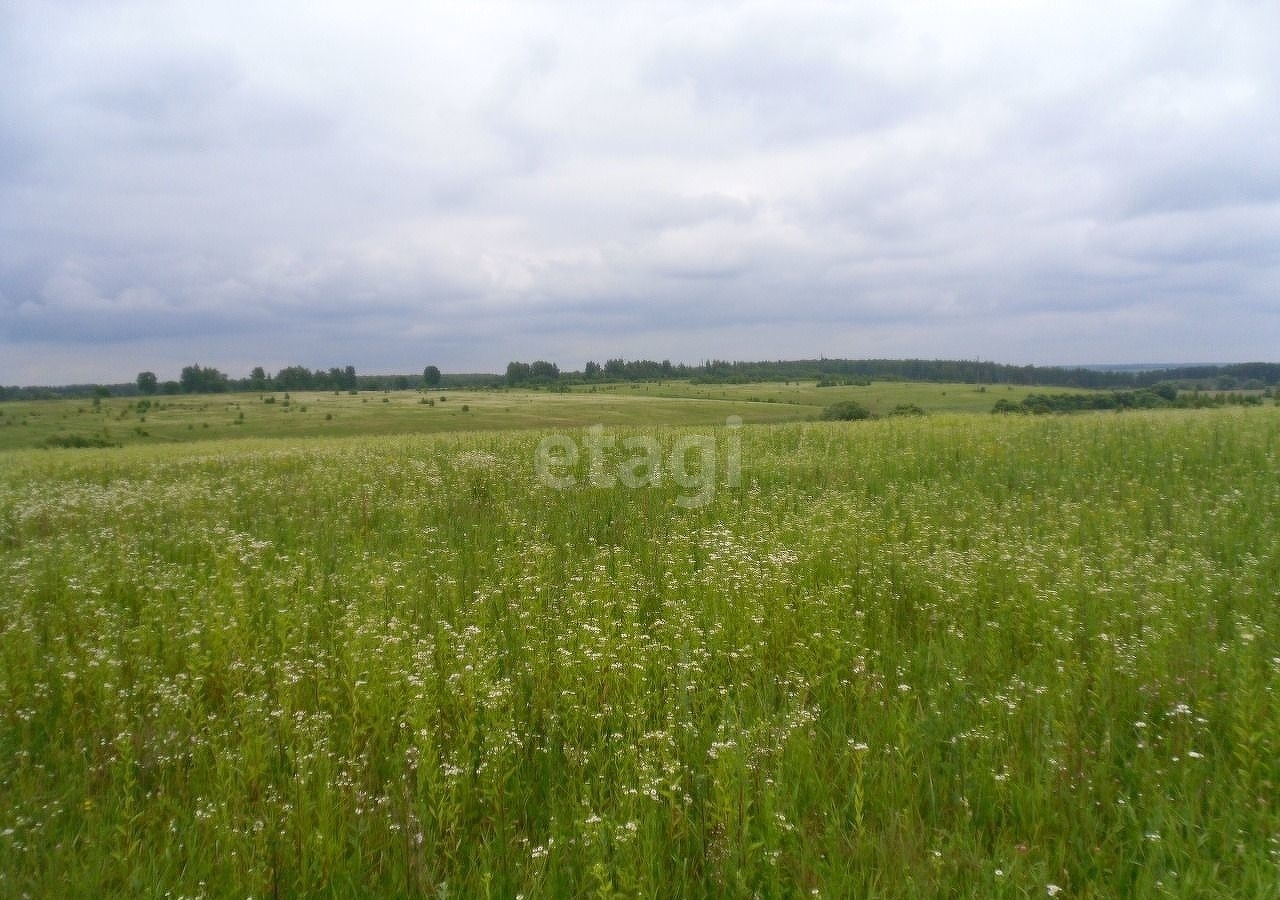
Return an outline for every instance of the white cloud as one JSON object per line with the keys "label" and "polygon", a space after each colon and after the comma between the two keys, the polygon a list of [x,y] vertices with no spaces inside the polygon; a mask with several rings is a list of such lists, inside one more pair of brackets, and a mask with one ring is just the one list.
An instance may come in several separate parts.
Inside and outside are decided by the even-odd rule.
{"label": "white cloud", "polygon": [[10,75],[0,87],[0,382],[48,382],[83,376],[87,345],[102,381],[197,360],[226,367],[354,364],[362,370],[418,370],[426,359],[453,370],[501,369],[509,358],[556,358],[566,367],[617,354],[683,359],[839,355],[980,356],[1017,362],[1232,360],[1273,356],[1280,328],[1273,310],[1280,265],[1274,248],[1280,209],[1280,101],[1273,48],[1280,10],[1236,2],[860,4],[690,3],[593,5],[565,3],[276,3],[252,7],[181,3],[72,3],[10,8],[0,15],[0,48]]}

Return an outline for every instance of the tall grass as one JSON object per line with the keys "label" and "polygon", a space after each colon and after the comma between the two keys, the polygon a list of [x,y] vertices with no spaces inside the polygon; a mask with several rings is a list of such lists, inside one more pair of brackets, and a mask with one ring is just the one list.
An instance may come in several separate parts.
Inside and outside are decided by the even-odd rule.
{"label": "tall grass", "polygon": [[[550,490],[533,476],[536,432],[7,455],[0,474],[0,896],[186,897],[401,896],[496,897],[1272,897],[1280,884],[1280,416],[1268,409],[1017,420],[965,417],[744,428],[742,487],[719,486],[708,507],[682,510],[677,487]],[[652,430],[664,447],[683,432]]]}

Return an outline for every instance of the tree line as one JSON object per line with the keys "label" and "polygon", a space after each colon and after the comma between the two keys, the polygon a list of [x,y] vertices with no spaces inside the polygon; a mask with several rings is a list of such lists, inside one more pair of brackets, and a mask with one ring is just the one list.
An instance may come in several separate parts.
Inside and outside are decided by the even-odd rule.
{"label": "tree line", "polygon": [[556,363],[544,360],[509,363],[504,374],[442,374],[437,366],[428,366],[418,375],[358,375],[353,366],[311,370],[303,366],[289,366],[272,375],[257,366],[247,378],[232,378],[217,369],[196,364],[184,367],[178,380],[160,381],[153,372],[141,372],[134,383],[107,386],[87,384],[46,387],[0,387],[0,400],[68,396],[91,396],[98,392],[121,395],[280,390],[403,390],[415,387],[486,388],[503,386],[565,388],[570,384],[685,379],[698,383],[722,384],[812,380],[820,384],[866,383],[872,381],[916,381],[1093,389],[1137,390],[1167,383],[1185,390],[1218,391],[1261,389],[1280,385],[1280,362],[1168,367],[1141,371],[1010,365],[976,360],[870,359],[820,359],[743,362],[711,359],[694,365],[661,360],[610,358],[603,363],[588,361],[581,371],[562,371]]}
{"label": "tree line", "polygon": [[217,393],[235,391],[395,390],[406,390],[420,386],[432,388],[441,386],[444,378],[439,368],[433,365],[425,367],[420,379],[402,375],[384,376],[360,376],[352,365],[312,370],[300,365],[288,366],[271,375],[262,367],[255,367],[247,378],[234,379],[215,368],[194,364],[183,368],[178,380],[160,382],[154,372],[147,371],[139,373],[135,382],[136,392],[142,395],[197,393]]}
{"label": "tree line", "polygon": [[618,381],[653,381],[676,378],[690,378],[704,369],[681,364],[673,365],[670,361],[634,360],[628,361],[621,358],[608,359],[603,365],[595,361],[588,361],[582,371],[563,373],[557,364],[541,360],[530,363],[515,361],[508,364],[505,376],[506,384],[510,386],[536,386],[563,382],[580,383]]}
{"label": "tree line", "polygon": [[747,383],[763,381],[796,380],[914,381],[1103,389],[1137,389],[1171,381],[1189,389],[1214,390],[1257,389],[1280,384],[1280,363],[1253,363],[1218,365],[1170,367],[1137,371],[1077,367],[1021,366],[974,360],[877,359],[820,359],[814,360],[747,362],[708,361],[699,367],[676,367],[680,377],[711,383]]}
{"label": "tree line", "polygon": [[234,379],[216,368],[194,364],[183,367],[179,379],[161,382],[152,371],[140,372],[135,381],[137,392],[145,396],[159,394],[218,393],[232,391],[300,390],[354,390],[358,388],[358,380],[355,368],[351,366],[312,370],[299,365],[285,367],[273,375],[269,375],[262,366],[255,367],[247,378]]}
{"label": "tree line", "polygon": [[1187,389],[1214,390],[1257,389],[1280,384],[1280,364],[1262,363],[1177,367],[1137,371],[1084,368],[1021,366],[970,360],[876,359],[831,359],[742,362],[710,360],[694,365],[616,358],[602,364],[589,360],[580,372],[562,372],[555,363],[540,361],[532,363],[510,362],[504,379],[509,386],[532,386],[564,382],[577,383],[687,379],[697,383],[750,383],[812,380],[825,385],[867,383],[872,380],[1086,388],[1091,389],[1140,389],[1170,382]]}
{"label": "tree line", "polygon": [[1152,387],[1131,391],[1106,391],[1087,394],[1075,393],[1034,393],[1017,402],[1004,398],[996,400],[992,413],[1035,414],[1068,413],[1088,411],[1168,408],[1201,408],[1229,405],[1262,405],[1264,395],[1220,392],[1179,391],[1173,383],[1163,382]]}

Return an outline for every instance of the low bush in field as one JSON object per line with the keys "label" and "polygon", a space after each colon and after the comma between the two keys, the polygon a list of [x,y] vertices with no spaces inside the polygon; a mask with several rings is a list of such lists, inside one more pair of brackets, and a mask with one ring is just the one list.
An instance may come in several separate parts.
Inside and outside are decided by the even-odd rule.
{"label": "low bush in field", "polygon": [[67,435],[53,435],[43,440],[42,446],[53,448],[92,448],[115,447],[119,445],[99,436],[93,435],[71,434]]}
{"label": "low bush in field", "polygon": [[908,404],[898,404],[887,414],[891,417],[898,416],[924,416],[926,411],[917,404],[912,403]]}
{"label": "low bush in field", "polygon": [[869,409],[856,401],[848,400],[826,406],[821,415],[822,420],[835,421],[847,421],[864,420],[872,418],[872,414]]}

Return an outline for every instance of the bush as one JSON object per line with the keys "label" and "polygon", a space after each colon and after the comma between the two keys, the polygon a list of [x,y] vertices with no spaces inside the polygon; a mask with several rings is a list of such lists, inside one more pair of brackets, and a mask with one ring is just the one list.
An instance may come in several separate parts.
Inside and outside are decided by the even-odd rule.
{"label": "bush", "polygon": [[907,403],[909,404],[898,404],[887,414],[892,417],[897,416],[925,416],[925,410],[916,404]]}
{"label": "bush", "polygon": [[821,419],[835,421],[848,421],[863,420],[873,418],[870,410],[856,401],[849,400],[833,404],[825,408],[821,415]]}
{"label": "bush", "polygon": [[[1004,398],[997,401],[992,412],[997,413],[1029,413],[1038,415],[1102,410],[1149,409],[1172,405],[1201,405],[1196,396],[1171,401],[1168,397],[1169,391],[1141,389],[1137,391],[1118,391],[1086,393],[1029,394],[1018,405]],[[1175,390],[1174,397],[1178,396]]]}
{"label": "bush", "polygon": [[76,435],[54,435],[45,439],[42,446],[65,448],[83,448],[112,447],[120,446],[101,437],[75,434]]}

